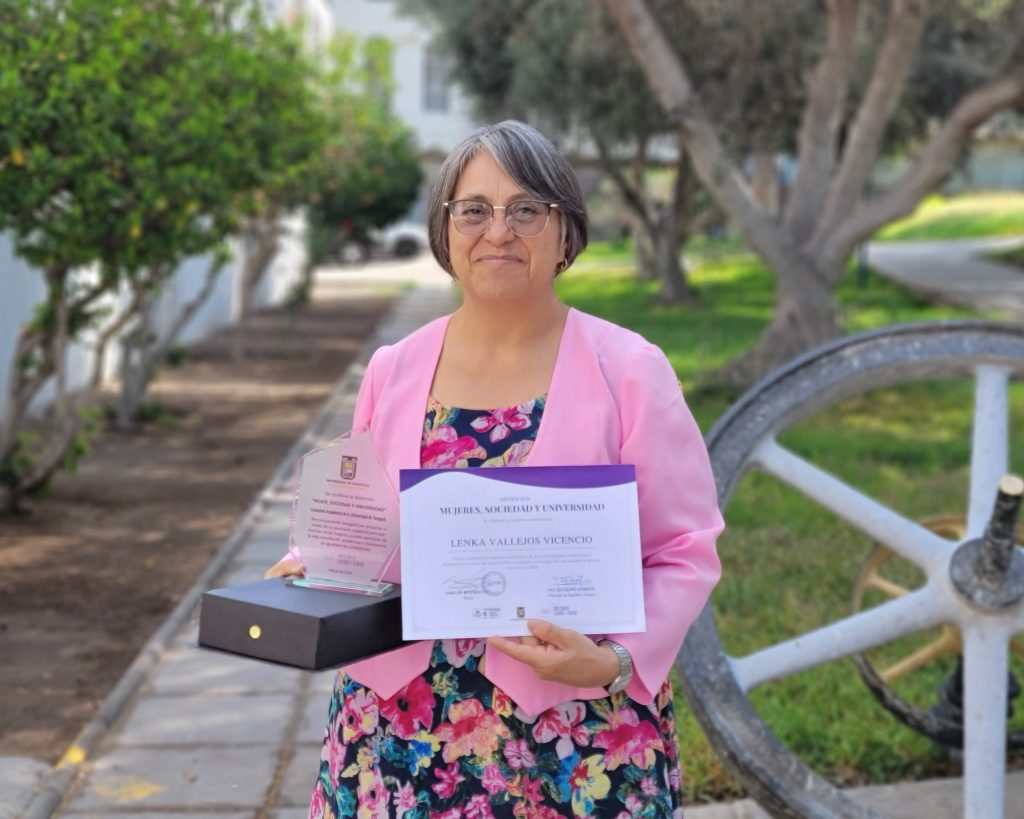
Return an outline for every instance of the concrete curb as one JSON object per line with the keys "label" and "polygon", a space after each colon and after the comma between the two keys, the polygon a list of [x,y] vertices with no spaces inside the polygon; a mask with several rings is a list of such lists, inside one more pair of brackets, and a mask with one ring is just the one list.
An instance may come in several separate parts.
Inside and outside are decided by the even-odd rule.
{"label": "concrete curb", "polygon": [[325,428],[336,415],[340,403],[357,391],[370,357],[387,335],[387,328],[402,312],[403,305],[416,294],[416,289],[398,295],[395,303],[374,329],[334,388],[321,410],[285,456],[271,477],[256,494],[255,499],[210,563],[186,592],[180,602],[144,646],[99,708],[52,769],[20,815],[20,819],[50,819],[66,796],[82,766],[92,755],[150,673],[173,638],[188,620],[202,596],[235,555],[261,513],[275,501],[275,489],[287,479],[301,455],[310,450]]}

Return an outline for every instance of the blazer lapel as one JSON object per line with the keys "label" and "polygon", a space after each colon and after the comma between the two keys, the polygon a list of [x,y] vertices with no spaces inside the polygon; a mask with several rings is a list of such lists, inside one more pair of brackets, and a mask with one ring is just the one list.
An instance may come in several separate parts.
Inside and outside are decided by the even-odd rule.
{"label": "blazer lapel", "polygon": [[[449,317],[445,316],[426,326],[415,347],[405,344],[393,364],[382,392],[381,403],[385,412],[375,412],[375,420],[380,419],[374,431],[374,436],[397,497],[399,493],[399,469],[419,469],[423,424],[427,402],[445,336]],[[399,552],[386,573],[386,580],[399,583],[401,556]]]}
{"label": "blazer lapel", "polygon": [[599,430],[595,428],[598,418],[594,416],[600,409],[599,400],[608,392],[593,345],[588,337],[584,323],[586,316],[574,308],[570,308],[565,324],[538,434],[527,461],[527,466],[543,466],[608,463],[607,457],[602,455],[603,448],[596,436]]}

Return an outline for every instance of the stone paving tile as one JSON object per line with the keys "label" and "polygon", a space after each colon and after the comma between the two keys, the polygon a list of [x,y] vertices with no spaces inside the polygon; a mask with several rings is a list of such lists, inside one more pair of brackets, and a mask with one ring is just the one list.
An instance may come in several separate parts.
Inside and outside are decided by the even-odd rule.
{"label": "stone paving tile", "polygon": [[[960,819],[964,816],[962,795],[963,781],[956,778],[857,788],[846,791],[852,798],[890,819],[918,819],[923,816],[932,819]],[[686,819],[770,819],[770,815],[750,799],[726,803],[686,808]],[[1024,772],[1009,772],[1006,777],[1005,819],[1024,819]]]}
{"label": "stone paving tile", "polygon": [[337,669],[328,669],[318,672],[314,672],[311,690],[314,694],[323,695],[325,701],[332,694],[337,673]]}
{"label": "stone paving tile", "polygon": [[166,652],[146,691],[157,696],[191,694],[219,694],[291,693],[297,690],[304,672],[287,666],[254,660],[222,652],[193,647],[185,647]]}
{"label": "stone paving tile", "polygon": [[287,526],[282,529],[265,530],[261,528],[240,548],[236,556],[236,560],[261,564],[268,568],[278,561],[287,552],[289,532]]}
{"label": "stone paving tile", "polygon": [[158,748],[129,748],[115,747],[94,762],[88,777],[68,805],[68,813],[80,812],[113,819],[117,808],[134,811],[167,808],[183,809],[196,808],[212,812],[222,808],[242,812],[247,808],[258,809],[264,804],[277,762],[277,748],[259,748],[201,747],[187,750]]}
{"label": "stone paving tile", "polygon": [[294,750],[293,756],[285,770],[278,794],[275,807],[300,806],[308,807],[311,793],[319,772],[321,749],[320,745],[297,745]]}
{"label": "stone paving tile", "polygon": [[322,741],[326,724],[330,699],[330,695],[313,693],[303,707],[295,741],[301,743],[318,743]]}
{"label": "stone paving tile", "polygon": [[216,587],[221,588],[242,585],[263,579],[269,565],[262,561],[257,562],[241,561],[232,561],[223,573],[216,579]]}
{"label": "stone paving tile", "polygon": [[741,800],[735,802],[689,807],[685,810],[685,819],[772,819],[769,815],[752,800]]}
{"label": "stone paving tile", "polygon": [[304,807],[302,808],[290,808],[271,811],[268,815],[268,819],[307,819],[308,815],[308,809]]}
{"label": "stone paving tile", "polygon": [[186,813],[161,811],[132,812],[128,813],[115,812],[110,808],[105,807],[99,810],[84,812],[64,813],[60,815],[73,819],[257,819],[259,811],[255,810],[209,813],[211,812],[196,812],[190,811]]}
{"label": "stone paving tile", "polygon": [[38,787],[51,769],[50,765],[35,759],[19,757],[0,756],[0,819],[15,819],[30,802]]}
{"label": "stone paving tile", "polygon": [[181,630],[173,639],[169,644],[171,648],[175,649],[182,648],[194,648],[198,646],[198,613]]}
{"label": "stone paving tile", "polygon": [[120,731],[116,741],[118,745],[160,745],[242,743],[249,744],[270,743],[281,744],[294,702],[292,695],[265,696],[145,697],[138,701]]}

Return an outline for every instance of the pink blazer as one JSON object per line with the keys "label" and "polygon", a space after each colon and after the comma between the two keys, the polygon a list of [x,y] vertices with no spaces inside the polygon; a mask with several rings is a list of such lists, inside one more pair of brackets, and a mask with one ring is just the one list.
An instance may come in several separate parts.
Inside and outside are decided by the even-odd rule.
{"label": "pink blazer", "polygon": [[[571,308],[567,318],[538,435],[528,458],[529,466],[634,463],[637,473],[647,631],[639,634],[604,635],[623,645],[634,659],[635,673],[627,693],[640,703],[649,704],[667,676],[688,629],[701,610],[721,573],[714,542],[724,525],[717,506],[715,486],[702,436],[684,401],[675,373],[662,351],[633,332]],[[369,429],[396,489],[400,468],[419,468],[423,418],[449,318],[444,317],[431,322],[393,346],[379,348],[370,361],[355,407],[354,432]],[[537,679],[531,668],[499,652],[487,650],[486,676],[530,716],[566,701],[607,696],[602,688],[581,689]],[[353,664],[344,669],[351,677],[388,699],[428,667],[433,644],[423,641]],[[400,581],[400,554],[394,561],[385,579]]]}

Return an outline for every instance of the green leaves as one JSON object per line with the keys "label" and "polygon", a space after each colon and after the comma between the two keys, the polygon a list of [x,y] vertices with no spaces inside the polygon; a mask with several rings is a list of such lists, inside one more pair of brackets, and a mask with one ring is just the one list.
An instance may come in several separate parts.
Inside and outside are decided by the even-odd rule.
{"label": "green leaves", "polygon": [[321,105],[327,116],[327,140],[317,163],[312,167],[310,216],[315,225],[335,229],[341,228],[355,238],[362,238],[370,228],[384,226],[403,215],[416,199],[422,175],[412,132],[391,111],[388,103],[392,86],[389,45],[380,38],[371,38],[363,42],[347,37],[340,39],[332,51],[330,65],[320,78]]}
{"label": "green leaves", "polygon": [[0,111],[0,228],[12,231],[17,252],[38,267],[56,263],[78,267],[95,262],[115,274],[111,284],[150,268],[172,271],[184,257],[203,253],[218,245],[254,203],[253,191],[263,192],[262,205],[294,206],[303,199],[296,169],[320,153],[324,130],[310,81],[312,70],[291,33],[264,22],[254,4],[231,0],[5,0],[0,7],[0,93],[6,102]]}
{"label": "green leaves", "polygon": [[[11,234],[18,255],[47,274],[47,298],[21,332],[8,407],[24,408],[58,368],[66,343],[106,316],[103,295],[117,292],[128,282],[136,293],[157,291],[186,257],[210,253],[216,270],[226,262],[226,240],[243,217],[256,211],[272,213],[301,204],[310,163],[321,156],[326,131],[313,84],[314,73],[293,34],[262,19],[257,0],[0,0],[0,230]],[[87,452],[92,421],[84,418],[41,432],[26,433],[23,409],[0,425],[0,481],[13,500],[60,465],[71,470]]]}

